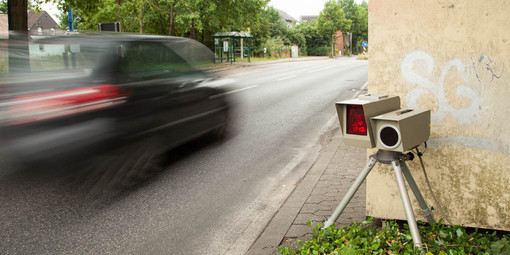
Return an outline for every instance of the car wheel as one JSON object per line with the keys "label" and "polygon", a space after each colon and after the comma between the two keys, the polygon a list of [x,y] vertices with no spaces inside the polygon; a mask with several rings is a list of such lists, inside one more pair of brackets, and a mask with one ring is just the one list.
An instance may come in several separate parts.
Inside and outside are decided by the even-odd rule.
{"label": "car wheel", "polygon": [[221,117],[223,124],[220,126],[212,130],[211,134],[213,139],[222,140],[228,137],[230,130],[230,123],[228,111],[224,111]]}
{"label": "car wheel", "polygon": [[111,192],[129,188],[147,179],[156,173],[162,171],[165,167],[166,159],[162,149],[161,143],[155,138],[151,138],[144,141],[129,145],[116,150],[107,155],[93,160],[90,165],[91,169],[91,175],[87,177],[84,185],[90,192],[94,193]]}

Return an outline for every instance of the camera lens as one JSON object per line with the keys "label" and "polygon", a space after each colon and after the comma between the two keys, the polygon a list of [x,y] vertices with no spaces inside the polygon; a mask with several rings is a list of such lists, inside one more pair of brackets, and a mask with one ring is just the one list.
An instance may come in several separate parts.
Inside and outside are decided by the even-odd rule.
{"label": "camera lens", "polygon": [[379,131],[379,138],[382,144],[386,147],[390,149],[394,149],[395,148],[399,145],[400,141],[400,135],[398,131],[395,127],[387,125],[387,126],[382,127]]}

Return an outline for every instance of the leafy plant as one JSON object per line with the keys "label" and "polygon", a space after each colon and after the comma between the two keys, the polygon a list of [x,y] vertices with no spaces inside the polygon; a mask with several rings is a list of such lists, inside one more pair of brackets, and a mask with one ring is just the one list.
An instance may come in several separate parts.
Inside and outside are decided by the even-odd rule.
{"label": "leafy plant", "polygon": [[312,48],[308,48],[307,51],[309,56],[328,56],[329,54],[330,48],[328,47],[310,47]]}
{"label": "leafy plant", "polygon": [[[323,229],[318,225],[314,227],[312,238],[307,242],[297,241],[302,245],[294,250],[286,246],[279,249],[279,254],[421,254],[420,250],[414,247],[413,238],[406,223],[403,227],[394,221],[389,221],[381,228],[374,227],[373,218],[360,222],[354,222],[347,226],[340,228],[333,226]],[[482,233],[477,229],[469,231],[460,226],[449,226],[442,224],[442,220],[437,224],[421,224],[419,228],[424,248],[428,255],[439,254],[510,254],[510,235],[498,236],[496,232],[491,233],[487,232]]]}

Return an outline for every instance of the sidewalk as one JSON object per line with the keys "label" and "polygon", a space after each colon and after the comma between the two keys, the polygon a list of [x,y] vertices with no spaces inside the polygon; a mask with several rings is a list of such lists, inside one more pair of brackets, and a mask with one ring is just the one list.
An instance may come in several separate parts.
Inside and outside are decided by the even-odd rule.
{"label": "sidewalk", "polygon": [[308,61],[327,60],[332,58],[325,56],[306,56],[308,57],[290,58],[282,58],[274,60],[257,61],[247,62],[241,61],[238,58],[236,62],[229,62],[219,63],[208,67],[202,69],[209,72],[216,72],[228,70],[238,68],[253,66],[273,64],[285,62],[297,62]]}
{"label": "sidewalk", "polygon": [[[327,144],[323,147],[317,160],[309,170],[283,205],[274,216],[246,254],[260,255],[265,254],[276,254],[279,246],[297,247],[297,239],[305,241],[311,237],[313,228],[306,224],[309,220],[313,222],[313,226],[324,221],[330,216],[366,163],[367,159],[366,149],[351,147],[343,144],[339,127],[336,127]],[[365,182],[358,191],[337,221],[337,226],[347,225],[351,222],[365,220]]]}

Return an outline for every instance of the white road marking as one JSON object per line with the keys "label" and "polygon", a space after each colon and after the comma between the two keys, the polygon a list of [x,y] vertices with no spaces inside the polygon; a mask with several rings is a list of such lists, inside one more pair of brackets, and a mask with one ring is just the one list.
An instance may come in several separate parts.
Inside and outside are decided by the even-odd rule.
{"label": "white road marking", "polygon": [[309,71],[308,73],[313,73],[318,71],[325,70],[335,67],[337,66],[335,65],[331,65],[333,66],[330,66],[322,68]]}
{"label": "white road marking", "polygon": [[230,91],[223,93],[208,97],[211,99],[217,98],[223,96],[239,92],[253,88],[257,87],[259,85],[255,85],[251,86],[235,90]]}
{"label": "white road marking", "polygon": [[296,77],[298,75],[291,75],[293,76],[284,77],[276,80],[279,81],[280,81],[292,78]]}

